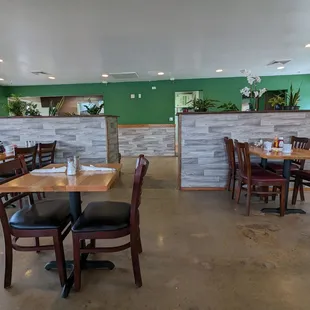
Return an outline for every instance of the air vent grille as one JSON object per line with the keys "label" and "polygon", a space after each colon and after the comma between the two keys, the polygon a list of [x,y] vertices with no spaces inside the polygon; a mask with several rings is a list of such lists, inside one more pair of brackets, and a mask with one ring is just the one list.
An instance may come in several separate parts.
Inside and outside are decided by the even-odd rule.
{"label": "air vent grille", "polygon": [[285,60],[274,60],[267,64],[267,66],[278,65],[284,65],[290,62],[292,60],[287,59]]}
{"label": "air vent grille", "polygon": [[117,80],[124,79],[135,79],[139,78],[139,75],[135,72],[122,72],[120,73],[109,73],[109,76],[115,79],[119,79]]}
{"label": "air vent grille", "polygon": [[32,71],[31,73],[38,76],[39,75],[48,75],[48,73],[43,71]]}

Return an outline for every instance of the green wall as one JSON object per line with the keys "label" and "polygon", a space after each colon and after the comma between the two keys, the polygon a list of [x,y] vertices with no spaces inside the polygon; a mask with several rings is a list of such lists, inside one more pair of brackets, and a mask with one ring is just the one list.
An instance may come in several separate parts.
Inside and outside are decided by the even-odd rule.
{"label": "green wall", "polygon": [[[82,96],[103,94],[105,102],[105,113],[121,116],[119,120],[120,124],[153,124],[160,123],[164,124],[169,123],[169,117],[174,116],[174,93],[178,91],[187,91],[202,90],[205,96],[222,101],[226,102],[230,100],[240,108],[241,101],[240,89],[247,85],[246,78],[243,77],[239,78],[219,78],[166,81],[144,82],[111,83],[107,84],[79,84],[43,86],[16,86],[3,88],[6,96],[13,93],[23,96],[55,96],[84,95]],[[295,75],[293,76],[284,76],[262,77],[261,88],[265,87],[269,90],[288,89],[291,81],[296,89],[301,85],[301,100],[300,104],[302,109],[310,109],[310,75]],[[130,94],[142,94],[142,99],[130,99]],[[152,86],[156,86],[157,90],[152,90]],[[1,101],[1,87],[0,89],[0,103]]]}
{"label": "green wall", "polygon": [[5,116],[7,115],[6,104],[7,100],[6,95],[6,91],[5,87],[1,86],[0,87],[0,116]]}

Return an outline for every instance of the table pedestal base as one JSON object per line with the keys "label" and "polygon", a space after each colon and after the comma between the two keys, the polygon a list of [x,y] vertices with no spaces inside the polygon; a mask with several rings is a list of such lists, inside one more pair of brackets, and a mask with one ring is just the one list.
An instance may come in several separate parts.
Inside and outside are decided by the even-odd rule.
{"label": "table pedestal base", "polygon": [[[280,214],[280,208],[265,208],[261,209],[261,213],[262,212],[267,214],[274,213]],[[304,210],[300,209],[286,209],[285,212],[285,214],[306,214],[306,212]]]}
{"label": "table pedestal base", "polygon": [[[105,261],[101,260],[87,261],[87,258],[88,254],[83,253],[81,256],[81,269],[84,270],[89,269],[108,270],[112,270],[116,267],[115,266],[111,261]],[[68,260],[67,262],[66,260],[66,268],[71,270],[70,275],[69,275],[66,283],[62,289],[61,297],[64,298],[68,297],[69,294],[72,287],[74,283],[74,274],[73,270],[74,266],[74,262],[72,260]],[[57,270],[57,265],[55,261],[51,261],[45,265],[45,269],[48,270]]]}

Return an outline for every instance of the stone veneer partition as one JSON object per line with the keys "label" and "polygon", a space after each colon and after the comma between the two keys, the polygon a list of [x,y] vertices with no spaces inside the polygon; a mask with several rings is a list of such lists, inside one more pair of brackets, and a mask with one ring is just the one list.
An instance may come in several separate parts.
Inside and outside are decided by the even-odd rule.
{"label": "stone veneer partition", "polygon": [[0,118],[0,140],[6,142],[12,143],[18,146],[25,146],[25,141],[48,142],[57,141],[55,162],[65,163],[67,157],[77,154],[80,156],[81,162],[86,162],[93,163],[102,162],[113,163],[118,161],[118,155],[119,151],[118,142],[118,124],[116,116],[101,115],[99,116],[83,116],[61,117],[4,117]]}
{"label": "stone veneer partition", "polygon": [[143,154],[147,156],[175,156],[175,126],[167,124],[160,125],[156,124],[148,124],[144,125],[119,125],[119,137],[120,153],[124,156],[138,156],[139,154]]}
{"label": "stone veneer partition", "polygon": [[[225,187],[228,168],[223,139],[226,136],[245,142],[252,142],[262,139],[273,139],[275,135],[283,136],[287,143],[292,135],[303,137],[310,137],[310,111],[282,111],[272,112],[250,112],[194,113],[181,113],[179,119],[179,150],[180,154],[179,163],[179,188],[184,189],[188,188],[195,189],[220,189]],[[309,163],[305,162],[308,169],[309,169]],[[260,161],[259,157],[253,160]]]}

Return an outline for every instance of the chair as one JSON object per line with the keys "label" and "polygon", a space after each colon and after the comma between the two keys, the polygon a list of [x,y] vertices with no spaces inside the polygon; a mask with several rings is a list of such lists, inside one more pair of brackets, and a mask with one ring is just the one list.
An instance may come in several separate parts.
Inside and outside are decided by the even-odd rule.
{"label": "chair", "polygon": [[[241,190],[245,190],[247,193],[247,215],[250,216],[250,201],[252,195],[267,195],[280,194],[277,190],[280,187],[280,192],[281,197],[280,202],[280,215],[284,217],[285,207],[285,201],[286,179],[274,173],[264,170],[252,170],[250,159],[249,147],[249,143],[244,143],[236,142],[235,144],[237,151],[239,167],[239,172],[237,176],[238,181],[237,202],[238,204],[240,200]],[[270,192],[263,191],[259,190],[270,186],[276,186],[276,191]]]}
{"label": "chair", "polygon": [[303,188],[304,185],[309,187],[310,185],[310,170],[299,170],[295,172],[295,177],[294,188],[292,198],[292,205],[296,205],[298,190],[302,188]]}
{"label": "chair", "polygon": [[32,171],[32,170],[36,169],[36,155],[37,157],[38,144],[34,145],[36,146],[28,147],[15,147],[15,158],[17,158],[21,155],[23,155],[28,171]]}
{"label": "chair", "polygon": [[[231,189],[231,182],[232,184],[232,199],[234,199],[235,189],[235,185],[238,168],[238,164],[236,161],[235,153],[235,149],[233,140],[227,137],[224,137],[224,140],[227,157],[228,162],[228,166],[227,185],[226,187],[229,192]],[[252,169],[258,170],[262,169],[258,164],[252,163],[251,164]]]}
{"label": "chair", "polygon": [[54,162],[56,146],[57,141],[52,142],[54,143],[39,143],[38,153],[39,163],[39,168],[41,168],[50,164],[53,164]]}
{"label": "chair", "polygon": [[[142,253],[142,249],[139,224],[139,208],[141,201],[143,179],[147,171],[149,162],[142,154],[137,161],[137,166],[135,170],[132,194],[131,203],[110,201],[96,202],[89,203],[86,208],[72,228],[74,259],[74,272],[75,290],[79,292],[81,285],[81,276],[80,253],[87,253],[110,252],[115,252],[131,248],[131,253],[133,270],[136,287],[142,287],[142,281],[139,260],[139,253]],[[124,237],[130,234],[130,242],[119,246],[109,247],[96,247],[96,239],[114,239]],[[91,242],[85,247],[81,247],[82,241],[91,238]]]}
{"label": "chair", "polygon": [[[309,150],[310,146],[310,142],[308,138],[292,136],[291,139],[292,148],[295,149],[304,149]],[[302,170],[304,169],[305,161],[306,160],[293,160],[291,164],[291,177],[290,182],[295,182],[295,175],[297,171]],[[275,163],[268,163],[267,168],[269,170],[278,174],[283,174],[283,163],[273,162]],[[301,201],[305,201],[303,185],[301,182],[300,187],[300,193]],[[273,196],[273,200],[275,200],[275,196]]]}
{"label": "chair", "polygon": [[[57,266],[61,285],[65,284],[67,277],[63,245],[63,241],[70,231],[70,215],[69,202],[65,200],[45,200],[34,203],[31,193],[18,193],[7,201],[3,202],[0,198],[0,218],[3,231],[5,247],[5,261],[4,288],[8,288],[11,286],[13,261],[13,249],[19,251],[28,251],[55,250]],[[16,173],[16,177],[11,177],[11,180],[27,173],[27,167],[25,162],[22,158],[18,158],[11,161],[0,164],[0,171],[7,173]],[[14,213],[9,221],[5,209],[6,206],[28,195],[31,205],[24,208]],[[36,238],[37,241],[39,237],[53,237],[53,244],[49,245],[40,245],[36,242],[36,246],[26,246],[18,245],[17,241],[22,238]]]}
{"label": "chair", "polygon": [[[35,144],[35,146],[29,147],[15,147],[15,158],[17,158],[22,155],[26,164],[28,172],[33,170],[36,169],[36,161],[38,146],[38,144]],[[41,194],[42,193],[37,193],[37,196],[40,201],[42,199]],[[45,196],[44,193],[43,196]]]}

